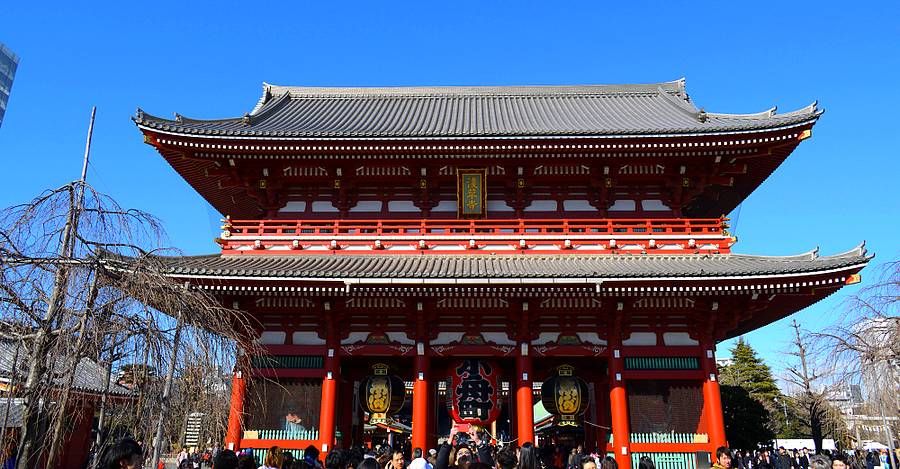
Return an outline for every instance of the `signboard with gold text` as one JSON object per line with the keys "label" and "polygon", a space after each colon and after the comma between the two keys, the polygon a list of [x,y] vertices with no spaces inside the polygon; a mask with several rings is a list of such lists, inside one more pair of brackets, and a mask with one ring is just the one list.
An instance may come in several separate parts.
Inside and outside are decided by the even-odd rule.
{"label": "signboard with gold text", "polygon": [[458,169],[457,173],[458,211],[458,216],[461,218],[483,217],[486,213],[486,169]]}

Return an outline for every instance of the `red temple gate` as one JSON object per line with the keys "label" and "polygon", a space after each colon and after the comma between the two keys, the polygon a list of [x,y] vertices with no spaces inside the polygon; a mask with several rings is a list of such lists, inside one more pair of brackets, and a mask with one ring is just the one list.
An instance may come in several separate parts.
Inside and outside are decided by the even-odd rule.
{"label": "red temple gate", "polygon": [[[763,326],[809,305],[857,279],[869,259],[862,246],[839,255],[755,256],[734,254],[724,217],[766,178],[810,132],[821,113],[814,105],[791,113],[719,114],[696,109],[680,81],[647,85],[523,87],[369,88],[303,88],[266,85],[257,108],[240,118],[220,120],[162,119],[140,112],[134,119],[144,136],[197,191],[226,216],[217,255],[168,259],[171,275],[218,296],[227,305],[252,313],[260,322],[259,338],[269,355],[249,358],[249,366],[234,375],[227,445],[237,448],[303,448],[312,442],[323,450],[364,441],[368,426],[357,402],[360,382],[374,362],[388,363],[406,383],[409,407],[384,431],[404,431],[408,414],[412,447],[431,448],[447,427],[448,367],[460,360],[487,360],[495,366],[500,423],[515,443],[535,441],[534,405],[541,385],[560,365],[572,364],[593,394],[582,437],[615,457],[626,469],[641,454],[685,460],[726,444],[714,353],[717,342]],[[277,393],[252,382],[254,377],[272,378],[298,391]],[[268,392],[266,409],[248,409],[251,393]]]}

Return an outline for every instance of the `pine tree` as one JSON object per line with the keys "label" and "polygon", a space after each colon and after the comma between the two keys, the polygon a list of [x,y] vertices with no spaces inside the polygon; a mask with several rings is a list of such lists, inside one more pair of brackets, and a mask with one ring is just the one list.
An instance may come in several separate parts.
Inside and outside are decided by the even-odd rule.
{"label": "pine tree", "polygon": [[751,397],[747,390],[739,386],[721,385],[721,392],[723,407],[723,413],[728,441],[732,448],[741,449],[755,449],[760,444],[768,443],[776,436],[769,425],[769,412],[758,400]]}
{"label": "pine tree", "polygon": [[783,420],[776,404],[776,399],[784,399],[769,368],[757,355],[755,350],[740,337],[732,350],[732,363],[719,369],[719,379],[722,386],[722,396],[726,429],[733,446],[746,448],[754,448],[759,444],[766,444],[775,436],[775,432],[782,427]]}
{"label": "pine tree", "polygon": [[720,382],[725,385],[739,386],[747,390],[750,396],[763,402],[774,402],[776,398],[780,397],[781,393],[772,374],[771,370],[757,355],[756,351],[740,337],[735,345],[731,350],[732,356],[732,363],[720,369]]}

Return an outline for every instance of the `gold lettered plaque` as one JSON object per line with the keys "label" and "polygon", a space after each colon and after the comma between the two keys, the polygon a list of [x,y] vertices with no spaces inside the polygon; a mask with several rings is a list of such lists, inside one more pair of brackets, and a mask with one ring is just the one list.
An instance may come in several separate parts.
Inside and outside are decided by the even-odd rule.
{"label": "gold lettered plaque", "polygon": [[482,168],[478,169],[458,169],[457,174],[458,212],[458,217],[463,218],[472,218],[483,217],[486,212],[486,169]]}

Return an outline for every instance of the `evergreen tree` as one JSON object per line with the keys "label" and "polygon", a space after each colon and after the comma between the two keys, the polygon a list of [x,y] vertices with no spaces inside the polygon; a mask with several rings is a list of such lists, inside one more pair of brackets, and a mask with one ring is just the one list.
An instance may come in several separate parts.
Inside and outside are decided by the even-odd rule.
{"label": "evergreen tree", "polygon": [[738,386],[722,385],[720,389],[723,403],[723,413],[727,437],[731,447],[739,449],[755,449],[761,444],[766,444],[774,438],[775,434],[770,427],[769,411],[756,399],[752,397],[745,388]]}
{"label": "evergreen tree", "polygon": [[726,430],[730,442],[733,447],[748,449],[754,448],[759,444],[765,444],[771,441],[784,424],[782,416],[776,403],[776,399],[784,399],[769,368],[757,355],[755,350],[740,337],[732,350],[732,363],[719,369],[719,374]]}
{"label": "evergreen tree", "polygon": [[781,393],[772,374],[771,370],[757,355],[755,350],[740,337],[735,345],[731,350],[733,363],[720,369],[720,382],[724,385],[739,386],[747,390],[750,396],[764,403],[769,402],[775,403],[775,399],[780,397]]}

